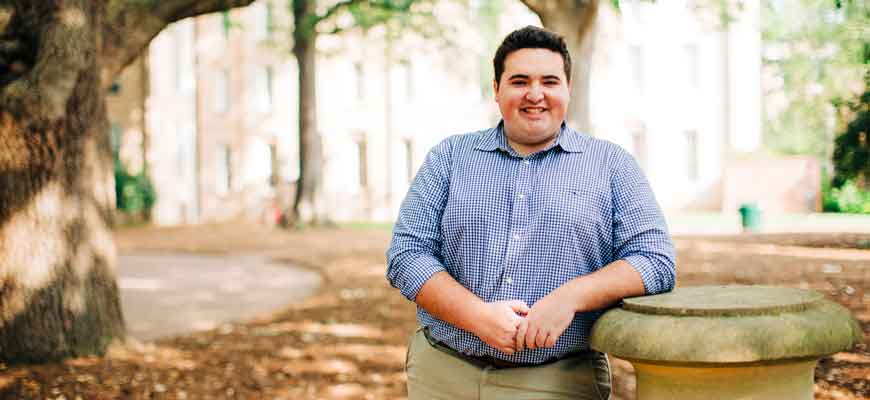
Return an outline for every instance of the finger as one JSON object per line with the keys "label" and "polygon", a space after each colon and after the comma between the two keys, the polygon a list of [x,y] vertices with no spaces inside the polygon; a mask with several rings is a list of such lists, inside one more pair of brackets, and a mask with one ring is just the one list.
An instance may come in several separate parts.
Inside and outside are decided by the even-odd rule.
{"label": "finger", "polygon": [[529,326],[525,338],[525,344],[526,348],[531,349],[536,349],[537,347],[535,343],[535,340],[538,333],[538,328],[533,326]]}
{"label": "finger", "polygon": [[536,347],[541,348],[543,348],[546,342],[548,336],[548,332],[542,329],[538,331],[535,341]]}
{"label": "finger", "polygon": [[508,303],[508,304],[513,311],[518,314],[524,315],[528,313],[530,309],[526,303],[520,300],[513,300]]}
{"label": "finger", "polygon": [[508,355],[513,355],[515,350],[509,347],[503,347],[502,349],[501,347],[501,352]]}
{"label": "finger", "polygon": [[517,332],[515,336],[515,347],[517,352],[524,350],[525,346],[525,337],[527,329],[528,329],[528,325],[527,321],[523,320],[520,324],[518,328]]}
{"label": "finger", "polygon": [[553,334],[549,334],[545,342],[544,346],[547,348],[553,348],[555,345],[558,339],[558,335]]}

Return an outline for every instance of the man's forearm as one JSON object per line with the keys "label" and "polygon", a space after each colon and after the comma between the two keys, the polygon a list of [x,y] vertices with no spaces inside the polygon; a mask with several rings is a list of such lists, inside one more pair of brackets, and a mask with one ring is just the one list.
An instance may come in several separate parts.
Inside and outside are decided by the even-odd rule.
{"label": "man's forearm", "polygon": [[583,312],[602,309],[627,297],[640,296],[646,293],[644,284],[640,274],[627,262],[623,260],[617,260],[593,273],[576,278],[559,287],[556,291],[564,291],[567,299],[574,301],[575,311]]}
{"label": "man's forearm", "polygon": [[416,297],[415,301],[418,305],[437,318],[467,331],[474,332],[473,325],[474,318],[478,313],[479,306],[483,304],[482,300],[459,283],[450,275],[446,272],[438,272],[423,284]]}

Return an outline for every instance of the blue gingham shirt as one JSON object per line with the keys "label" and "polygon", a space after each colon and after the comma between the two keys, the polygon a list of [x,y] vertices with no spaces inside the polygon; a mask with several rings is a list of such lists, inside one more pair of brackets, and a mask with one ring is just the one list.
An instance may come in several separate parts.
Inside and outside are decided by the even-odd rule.
{"label": "blue gingham shirt", "polygon": [[[616,260],[625,260],[641,274],[647,295],[670,291],[675,283],[674,250],[663,216],[646,179],[632,156],[615,144],[580,134],[563,124],[556,142],[546,149],[523,158],[509,146],[503,132],[503,122],[494,128],[447,138],[430,151],[415,178],[401,207],[388,253],[387,279],[413,302],[423,284],[438,271],[446,271],[458,282],[486,302],[519,299],[531,305],[568,281],[593,272]],[[538,363],[575,351],[587,349],[591,327],[604,310],[579,313],[552,349],[527,349],[510,356],[496,350],[471,333],[440,320],[418,306],[417,319],[422,326],[428,327],[433,338],[462,353],[479,356],[486,355],[518,363]]]}

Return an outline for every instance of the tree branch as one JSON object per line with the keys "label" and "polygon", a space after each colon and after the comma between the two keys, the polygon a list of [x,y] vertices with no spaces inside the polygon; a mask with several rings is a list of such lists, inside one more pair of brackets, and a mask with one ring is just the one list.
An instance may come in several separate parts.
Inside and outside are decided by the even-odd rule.
{"label": "tree branch", "polygon": [[542,19],[552,18],[559,15],[583,15],[584,10],[596,9],[598,5],[599,0],[521,0],[521,2]]}
{"label": "tree branch", "polygon": [[99,54],[102,62],[102,85],[106,88],[110,85],[113,78],[127,65],[143,52],[152,39],[169,24],[187,18],[251,4],[255,0],[109,0],[106,5],[106,17],[101,26],[103,46]]}
{"label": "tree branch", "polygon": [[[152,10],[152,13],[162,17],[170,23],[186,18],[231,9],[229,8],[243,7],[253,3],[254,0],[152,0],[144,3],[152,3],[146,8]],[[126,0],[125,2],[131,4],[142,4],[143,0]]]}
{"label": "tree branch", "polygon": [[343,0],[338,2],[330,7],[321,15],[317,16],[317,22],[329,19],[330,18],[340,11],[346,8],[356,4],[361,3],[367,0]]}
{"label": "tree branch", "polygon": [[545,0],[521,0],[522,3],[534,13],[539,15],[545,11]]}

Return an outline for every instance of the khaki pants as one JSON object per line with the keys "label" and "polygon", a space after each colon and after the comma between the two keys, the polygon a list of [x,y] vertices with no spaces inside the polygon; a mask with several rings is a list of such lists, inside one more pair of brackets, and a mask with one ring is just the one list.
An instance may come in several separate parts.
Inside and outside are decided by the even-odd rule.
{"label": "khaki pants", "polygon": [[573,399],[588,400],[606,400],[610,398],[610,368],[606,357],[603,353],[592,352],[536,367],[497,369],[486,367],[482,368],[433,347],[420,329],[411,336],[406,363],[408,400],[448,399],[453,400]]}

